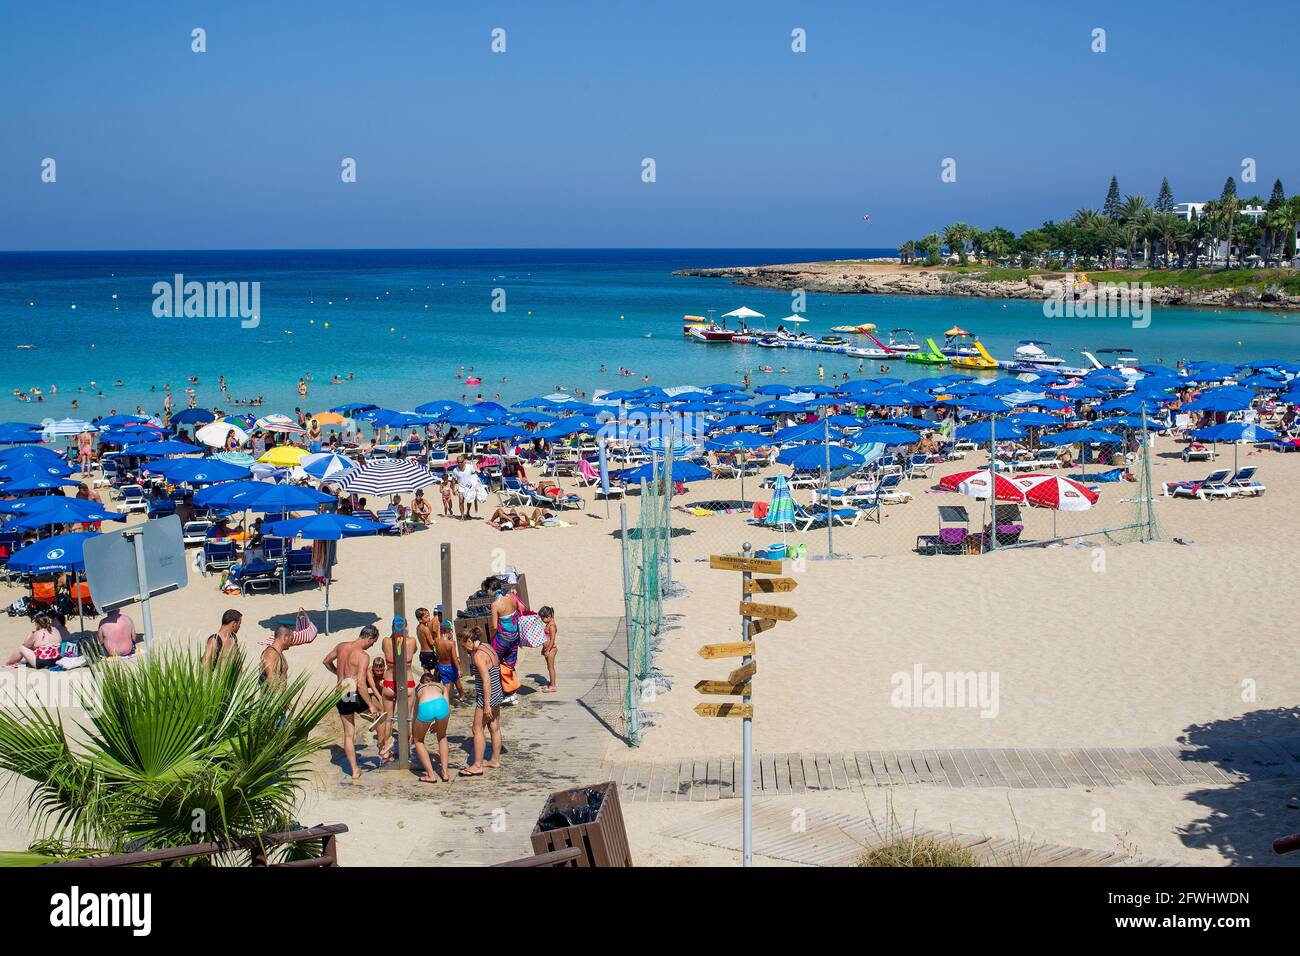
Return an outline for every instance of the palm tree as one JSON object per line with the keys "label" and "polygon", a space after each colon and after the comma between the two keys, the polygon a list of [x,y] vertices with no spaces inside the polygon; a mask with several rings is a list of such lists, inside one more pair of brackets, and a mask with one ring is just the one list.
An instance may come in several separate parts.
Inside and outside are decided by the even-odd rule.
{"label": "palm tree", "polygon": [[968,260],[967,243],[972,237],[972,228],[964,222],[958,222],[946,227],[943,233],[943,244],[947,246],[951,252],[957,252],[961,265],[966,265]]}
{"label": "palm tree", "polygon": [[1227,237],[1227,252],[1225,265],[1227,269],[1232,269],[1232,256],[1233,234],[1236,217],[1242,206],[1236,192],[1236,184],[1232,176],[1225,183],[1224,189],[1219,201],[1219,209],[1226,223]]}
{"label": "palm tree", "polygon": [[1120,211],[1120,221],[1125,226],[1127,238],[1126,250],[1127,258],[1127,267],[1132,268],[1136,244],[1139,236],[1145,228],[1145,222],[1150,213],[1150,209],[1142,195],[1128,195]]}
{"label": "palm tree", "polygon": [[1165,269],[1171,267],[1171,256],[1184,232],[1185,222],[1178,216],[1171,212],[1163,211],[1155,214],[1152,220],[1152,230],[1162,248]]}
{"label": "palm tree", "polygon": [[89,688],[82,695],[89,721],[75,746],[68,739],[61,717],[42,707],[0,711],[0,768],[33,782],[30,806],[38,837],[33,849],[61,857],[175,847],[248,837],[294,828],[299,794],[306,782],[309,759],[322,745],[311,732],[339,699],[334,691],[306,697],[304,675],[281,687],[259,684],[257,667],[246,667],[241,653],[223,659],[215,669],[204,668],[196,651],[174,647],[155,651],[130,664],[107,662],[91,665]]}
{"label": "palm tree", "polygon": [[937,233],[930,233],[925,235],[921,241],[921,249],[926,255],[927,264],[932,265],[938,264],[940,260],[940,253],[942,242]]}
{"label": "palm tree", "polygon": [[909,240],[899,246],[899,251],[901,262],[905,264],[909,263],[914,257],[916,249],[916,242]]}

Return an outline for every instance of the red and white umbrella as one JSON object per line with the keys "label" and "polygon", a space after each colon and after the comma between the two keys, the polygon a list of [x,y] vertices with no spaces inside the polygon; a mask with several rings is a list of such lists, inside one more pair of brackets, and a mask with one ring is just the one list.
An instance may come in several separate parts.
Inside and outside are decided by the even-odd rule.
{"label": "red and white umbrella", "polygon": [[[990,472],[986,469],[960,472],[942,477],[937,484],[941,490],[959,493],[979,499],[988,499]],[[1005,476],[995,473],[994,478],[996,501],[1020,503],[1025,500],[1024,491]]]}
{"label": "red and white umbrella", "polygon": [[1099,494],[1080,483],[1060,475],[1036,474],[1011,477],[1011,482],[1024,493],[1024,498],[1030,505],[1048,508],[1058,511],[1082,511],[1090,509],[1099,499]]}

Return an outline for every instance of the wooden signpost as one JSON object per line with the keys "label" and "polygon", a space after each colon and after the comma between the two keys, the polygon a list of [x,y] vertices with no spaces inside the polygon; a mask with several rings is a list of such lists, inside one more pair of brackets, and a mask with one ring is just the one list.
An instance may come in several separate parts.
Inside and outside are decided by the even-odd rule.
{"label": "wooden signpost", "polygon": [[752,705],[726,702],[724,703],[701,703],[696,705],[695,711],[698,715],[708,717],[739,717],[747,721],[752,719],[753,713]]}
{"label": "wooden signpost", "polygon": [[742,642],[704,645],[698,652],[704,659],[742,658],[741,665],[730,672],[725,680],[705,679],[695,683],[696,692],[707,695],[732,695],[742,697],[741,702],[708,702],[697,704],[694,709],[699,716],[714,718],[739,717],[743,722],[743,866],[752,866],[752,721],[754,714],[752,699],[752,681],[757,671],[753,637],[770,629],[779,621],[792,621],[798,616],[792,608],[749,601],[748,597],[757,594],[787,593],[796,589],[799,583],[791,578],[754,578],[752,573],[780,574],[783,570],[783,561],[750,557],[752,547],[746,542],[742,555],[710,555],[709,562],[711,569],[743,572],[742,599],[739,604]]}
{"label": "wooden signpost", "polygon": [[793,621],[798,615],[792,608],[781,606],[742,601],[739,606],[739,613],[743,616],[780,621]]}

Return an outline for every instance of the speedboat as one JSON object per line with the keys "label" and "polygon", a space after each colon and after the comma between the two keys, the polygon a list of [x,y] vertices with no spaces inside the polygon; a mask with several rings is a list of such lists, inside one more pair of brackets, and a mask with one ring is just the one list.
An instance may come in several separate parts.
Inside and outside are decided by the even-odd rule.
{"label": "speedboat", "polygon": [[[1096,350],[1096,354],[1085,352],[1080,353],[1091,363],[1094,369],[1110,368],[1126,376],[1137,377],[1140,373],[1137,368],[1138,360],[1131,348],[1107,348]],[[1097,356],[1104,356],[1107,361],[1112,361],[1113,365],[1105,365]]]}
{"label": "speedboat", "polygon": [[1012,359],[998,363],[1001,368],[1012,371],[1027,372],[1040,371],[1045,368],[1063,365],[1064,359],[1060,357],[1048,354],[1042,347],[1051,344],[1041,340],[1022,340],[1016,350]]}
{"label": "speedboat", "polygon": [[911,352],[917,352],[922,348],[917,342],[913,331],[905,328],[896,328],[891,330],[888,347],[894,351]]}
{"label": "speedboat", "polygon": [[701,327],[692,327],[687,334],[695,341],[707,344],[730,343],[736,332],[717,326],[710,325]]}

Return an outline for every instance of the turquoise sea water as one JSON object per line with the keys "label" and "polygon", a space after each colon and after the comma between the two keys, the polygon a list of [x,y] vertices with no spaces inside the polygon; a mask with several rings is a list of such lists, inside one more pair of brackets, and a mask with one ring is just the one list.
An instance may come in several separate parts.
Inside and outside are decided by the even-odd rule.
{"label": "turquoise sea water", "polygon": [[[185,252],[0,254],[0,379],[7,397],[16,389],[41,388],[45,402],[12,402],[0,419],[33,421],[68,414],[76,397],[79,417],[136,409],[160,412],[164,382],[179,391],[193,374],[200,406],[221,405],[216,379],[224,373],[235,397],[266,396],[264,411],[318,410],[349,401],[367,401],[402,410],[436,398],[498,398],[507,404],[563,386],[572,391],[639,386],[645,373],[659,386],[737,381],[748,370],[753,381],[815,381],[817,366],[858,377],[858,361],[844,356],[733,345],[704,346],[683,340],[682,314],[720,314],[744,304],[766,314],[769,326],[792,311],[790,293],[734,286],[728,281],[671,276],[673,269],[887,255],[893,250],[509,250]],[[809,295],[805,330],[824,335],[835,325],[875,322],[882,331],[899,325],[936,338],[953,323],[978,334],[995,357],[1007,357],[1021,338],[1047,339],[1069,364],[1082,364],[1078,349],[1133,348],[1140,360],[1300,358],[1300,317],[1275,312],[1156,309],[1149,327],[1136,330],[1128,319],[1045,319],[1040,303],[959,298]],[[188,280],[261,282],[260,326],[244,330],[236,318],[155,318],[153,285],[178,273]],[[926,368],[894,361],[888,374],[905,379],[931,374]],[[455,376],[462,366],[483,378],[482,385],[466,387]],[[302,402],[294,387],[308,370],[313,374],[310,395]],[[764,363],[789,368],[789,375],[753,371]],[[496,289],[504,290],[506,311],[491,310]],[[330,377],[349,373],[354,381],[329,386]],[[633,379],[615,375],[619,366],[634,370]]]}

